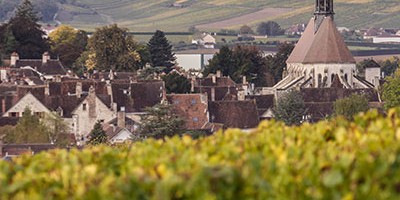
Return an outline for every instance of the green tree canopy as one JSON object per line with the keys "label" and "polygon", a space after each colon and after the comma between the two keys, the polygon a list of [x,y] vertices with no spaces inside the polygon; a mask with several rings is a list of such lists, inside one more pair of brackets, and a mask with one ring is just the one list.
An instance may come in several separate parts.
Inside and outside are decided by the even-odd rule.
{"label": "green tree canopy", "polygon": [[29,107],[26,107],[21,118],[19,120],[12,134],[8,134],[5,138],[5,142],[8,143],[22,144],[31,143],[50,143],[51,141],[49,140],[48,131],[47,127],[43,124],[37,116],[32,114],[32,112]]}
{"label": "green tree canopy", "polygon": [[170,137],[181,134],[184,123],[183,119],[182,119],[172,112],[172,108],[171,105],[162,104],[158,104],[154,106],[146,109],[147,115],[143,116],[141,121],[141,125],[138,131],[140,137],[145,138],[152,137],[150,138],[162,139],[165,137]]}
{"label": "green tree canopy", "polygon": [[[47,39],[44,38],[45,33],[41,30],[41,26],[37,23],[39,19],[36,12],[34,11],[33,6],[29,0],[25,0],[22,4],[18,6],[15,14],[6,25],[11,32],[15,39],[15,48],[7,47],[12,49],[18,53],[20,57],[25,58],[41,58],[43,53],[49,50],[49,45]],[[1,35],[2,39],[7,36]]]}
{"label": "green tree canopy", "polygon": [[243,25],[240,29],[240,34],[254,34],[254,32],[251,27],[247,26],[248,25]]}
{"label": "green tree canopy", "polygon": [[73,65],[85,50],[87,45],[88,39],[86,32],[79,30],[77,30],[69,26],[62,25],[56,29],[56,30],[49,34],[49,37],[51,41],[51,50],[52,54],[54,54],[58,56],[63,65],[67,67],[72,68],[76,71]]}
{"label": "green tree canopy", "polygon": [[172,46],[167,39],[163,31],[157,30],[148,43],[148,48],[150,55],[150,63],[152,67],[165,67],[164,72],[169,73],[174,65],[174,61],[177,60],[172,52]]}
{"label": "green tree canopy", "polygon": [[249,82],[255,83],[256,86],[266,86],[267,84],[266,73],[268,72],[265,58],[262,51],[253,46],[236,46],[231,50],[228,46],[224,46],[210,61],[203,72],[203,75],[206,76],[211,73],[215,73],[220,70],[224,76],[229,76],[237,83],[241,83],[244,75]]}
{"label": "green tree canopy", "polygon": [[300,92],[296,90],[292,90],[284,94],[280,97],[279,97],[277,102],[273,110],[274,116],[275,114],[275,119],[285,122],[288,125],[298,125],[301,123],[306,112],[304,101],[302,96]]}
{"label": "green tree canopy", "polygon": [[287,65],[286,62],[288,58],[293,50],[295,46],[293,44],[289,43],[283,43],[278,46],[278,52],[274,55],[270,55],[266,57],[268,68],[269,71],[272,75],[274,79],[274,84],[282,80],[282,77],[284,69],[286,69]]}
{"label": "green tree canopy", "polygon": [[391,108],[398,107],[400,106],[400,70],[398,70],[391,76],[386,77],[386,81],[383,86],[382,97],[382,98],[384,102],[384,108],[387,110]]}
{"label": "green tree canopy", "polygon": [[344,116],[346,119],[351,120],[353,119],[353,116],[360,112],[364,112],[368,111],[369,107],[368,104],[368,100],[364,95],[352,94],[351,96],[341,99],[336,100],[334,103],[334,114],[337,116]]}
{"label": "green tree canopy", "polygon": [[395,56],[391,58],[385,60],[380,63],[381,67],[381,71],[385,73],[383,74],[386,76],[391,76],[400,66],[400,58]]}
{"label": "green tree canopy", "polygon": [[88,142],[89,145],[95,145],[104,144],[108,142],[108,139],[106,134],[102,127],[102,125],[100,121],[97,121],[89,135],[90,137],[89,141]]}
{"label": "green tree canopy", "polygon": [[162,77],[162,79],[165,83],[165,88],[166,86],[167,93],[172,94],[170,93],[180,94],[189,93],[191,88],[191,84],[189,80],[186,77],[179,74],[175,72],[172,72]]}
{"label": "green tree canopy", "polygon": [[114,25],[106,26],[99,28],[97,28],[93,35],[89,40],[88,47],[88,57],[86,65],[89,69],[94,68],[101,71],[106,70],[107,71],[111,69],[115,71],[136,71],[139,67],[138,62],[140,62],[140,56],[136,50],[138,46],[131,35],[128,34],[127,29],[120,28],[115,24]]}
{"label": "green tree canopy", "polygon": [[271,21],[267,21],[269,22],[264,22],[260,23],[257,27],[257,32],[259,35],[263,35],[274,36],[283,35],[284,33],[284,31],[277,22]]}

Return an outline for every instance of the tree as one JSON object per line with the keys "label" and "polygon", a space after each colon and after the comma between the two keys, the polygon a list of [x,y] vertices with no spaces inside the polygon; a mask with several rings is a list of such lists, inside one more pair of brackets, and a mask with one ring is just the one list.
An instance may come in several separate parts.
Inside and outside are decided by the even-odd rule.
{"label": "tree", "polygon": [[5,138],[5,142],[8,143],[24,144],[29,143],[50,143],[49,137],[48,136],[47,127],[40,121],[39,117],[33,115],[29,107],[26,107],[21,118],[19,120],[12,134],[8,134]]}
{"label": "tree", "polygon": [[394,57],[387,59],[384,61],[380,63],[381,69],[385,76],[391,76],[400,66],[400,58],[394,56]]}
{"label": "tree", "polygon": [[99,28],[97,28],[92,37],[89,39],[88,48],[89,53],[87,54],[93,63],[91,63],[95,66],[87,66],[90,67],[95,67],[95,69],[102,71],[102,70],[109,71],[110,69],[114,71],[134,71],[138,69],[138,63],[140,60],[140,55],[136,52],[137,45],[132,36],[127,33],[127,29],[119,28],[115,23],[114,25],[106,26]]}
{"label": "tree", "polygon": [[383,86],[382,97],[382,98],[384,102],[384,108],[387,110],[391,108],[398,107],[400,106],[400,86],[399,88],[400,82],[400,70],[396,70],[396,72],[391,76],[386,77],[386,81]]}
{"label": "tree", "polygon": [[52,113],[50,113],[45,116],[43,123],[46,127],[47,128],[47,132],[50,143],[57,145],[59,147],[67,147],[70,143],[70,137],[69,128],[68,126],[58,114]]}
{"label": "tree", "polygon": [[7,25],[15,39],[17,43],[14,49],[16,50],[20,57],[25,58],[41,58],[43,53],[49,50],[49,45],[47,39],[45,39],[45,33],[41,30],[41,26],[38,23],[39,19],[36,12],[34,11],[33,6],[29,0],[26,0],[17,8],[15,16],[11,18]]}
{"label": "tree", "polygon": [[191,89],[191,84],[189,80],[186,77],[179,74],[175,72],[172,72],[162,77],[162,79],[165,83],[165,86],[168,94],[173,93],[180,94],[189,93]]}
{"label": "tree", "polygon": [[254,34],[254,31],[250,28],[252,27],[246,26],[248,25],[243,25],[240,29],[240,34]]}
{"label": "tree", "polygon": [[97,121],[89,135],[90,137],[88,144],[93,145],[95,145],[104,144],[108,142],[108,139],[106,134],[102,127],[102,125],[100,121]]}
{"label": "tree", "polygon": [[140,127],[138,131],[140,138],[146,138],[150,137],[158,139],[162,139],[165,137],[170,137],[181,134],[183,127],[184,123],[183,119],[179,118],[177,115],[172,112],[172,108],[170,105],[162,104],[158,104],[154,106],[146,109],[147,115],[143,116]]}
{"label": "tree", "polygon": [[266,76],[267,70],[266,61],[264,57],[263,52],[252,46],[235,46],[232,51],[228,46],[224,46],[210,61],[203,72],[203,75],[206,76],[211,73],[216,73],[219,69],[224,76],[230,76],[235,82],[240,83],[242,82],[242,77],[245,76],[250,82],[255,83],[256,86],[266,86],[268,81],[266,80]]}
{"label": "tree", "polygon": [[304,102],[303,98],[300,92],[295,90],[292,90],[287,93],[282,95],[278,100],[273,110],[274,116],[275,114],[275,119],[285,122],[288,125],[298,125],[302,123],[303,117],[306,113],[305,105]]}
{"label": "tree", "polygon": [[360,112],[364,112],[368,111],[369,107],[368,104],[368,100],[364,95],[352,94],[351,96],[341,99],[336,100],[334,103],[334,114],[337,116],[344,116],[347,120],[352,120],[354,115]]}
{"label": "tree", "polygon": [[284,31],[277,22],[271,21],[267,21],[269,22],[263,22],[259,24],[257,28],[257,32],[259,35],[263,35],[274,36],[283,35],[284,33]]}
{"label": "tree", "polygon": [[274,78],[274,84],[282,80],[282,77],[284,69],[286,69],[287,65],[286,62],[288,58],[293,50],[295,46],[293,44],[289,43],[283,43],[278,46],[278,51],[274,56],[270,55],[266,57],[268,67],[270,74],[272,74]]}
{"label": "tree", "polygon": [[164,71],[165,73],[169,73],[174,65],[174,61],[177,60],[172,52],[172,46],[167,39],[163,31],[157,30],[148,43],[148,48],[150,55],[150,63],[152,67],[165,67]]}
{"label": "tree", "polygon": [[51,52],[59,57],[62,64],[67,67],[74,69],[73,65],[85,50],[87,45],[88,39],[86,32],[78,30],[66,25],[62,25],[56,29],[56,30],[49,34],[49,37],[51,41]]}

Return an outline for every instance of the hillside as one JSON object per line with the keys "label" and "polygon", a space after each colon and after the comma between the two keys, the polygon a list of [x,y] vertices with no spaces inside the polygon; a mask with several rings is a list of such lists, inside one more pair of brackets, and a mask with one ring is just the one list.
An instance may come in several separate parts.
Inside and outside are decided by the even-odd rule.
{"label": "hillside", "polygon": [[[115,0],[32,0],[42,15],[45,22],[52,23],[56,21],[89,30],[105,24],[117,23],[136,32],[149,31],[160,29],[167,31],[187,31],[189,27],[196,26],[203,30],[235,29],[245,24],[254,26],[261,21],[276,20],[284,26],[307,21],[310,17],[313,9],[314,0],[250,0],[246,1],[236,0]],[[335,0],[336,19],[338,26],[344,26],[352,28],[365,28],[373,26],[390,28],[400,27],[400,5],[397,0]],[[18,1],[14,0],[0,0],[0,19],[4,21],[9,17]]]}

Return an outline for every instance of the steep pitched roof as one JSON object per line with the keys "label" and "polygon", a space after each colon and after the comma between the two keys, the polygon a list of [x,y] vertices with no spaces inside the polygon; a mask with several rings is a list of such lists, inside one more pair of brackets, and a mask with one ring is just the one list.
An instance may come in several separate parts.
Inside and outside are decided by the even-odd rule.
{"label": "steep pitched roof", "polygon": [[326,64],[339,63],[356,63],[355,59],[349,50],[331,17],[325,17],[316,33],[314,33],[314,19],[312,18],[307,26],[306,30],[288,59],[286,63],[300,63],[307,64],[322,63]]}
{"label": "steep pitched roof", "polygon": [[49,60],[45,63],[43,63],[41,59],[20,59],[22,60],[17,60],[16,65],[15,67],[18,68],[29,66],[33,68],[35,68],[41,73],[47,75],[66,75],[66,71],[59,60]]}
{"label": "steep pitched roof", "polygon": [[259,123],[259,115],[257,109],[256,102],[253,100],[247,100],[245,101],[223,101],[209,102],[209,108],[210,116],[212,123],[219,123],[223,124],[227,128],[242,128],[247,129],[256,127]]}

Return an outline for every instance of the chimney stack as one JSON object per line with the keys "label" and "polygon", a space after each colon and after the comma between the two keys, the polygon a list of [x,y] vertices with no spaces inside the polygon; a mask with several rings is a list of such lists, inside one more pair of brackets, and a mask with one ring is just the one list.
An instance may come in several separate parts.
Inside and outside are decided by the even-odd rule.
{"label": "chimney stack", "polygon": [[125,128],[126,124],[125,118],[126,116],[125,107],[121,107],[120,111],[117,114],[117,126],[121,128]]}
{"label": "chimney stack", "polygon": [[222,77],[222,73],[221,70],[217,70],[216,74],[217,78],[221,78]]}
{"label": "chimney stack", "polygon": [[11,55],[11,60],[9,61],[11,61],[10,65],[15,67],[16,65],[16,63],[19,59],[19,55],[15,52],[14,51]]}
{"label": "chimney stack", "polygon": [[42,62],[43,64],[47,63],[50,59],[50,54],[48,52],[44,52],[44,54],[42,56]]}
{"label": "chimney stack", "polygon": [[77,98],[81,98],[82,94],[82,82],[77,82],[76,85],[76,94]]}
{"label": "chimney stack", "polygon": [[216,75],[212,75],[212,83],[216,84],[217,82],[217,76]]}
{"label": "chimney stack", "polygon": [[2,100],[2,113],[3,115],[6,111],[6,101],[5,96]]}
{"label": "chimney stack", "polygon": [[211,90],[211,101],[215,101],[215,87],[212,87]]}

